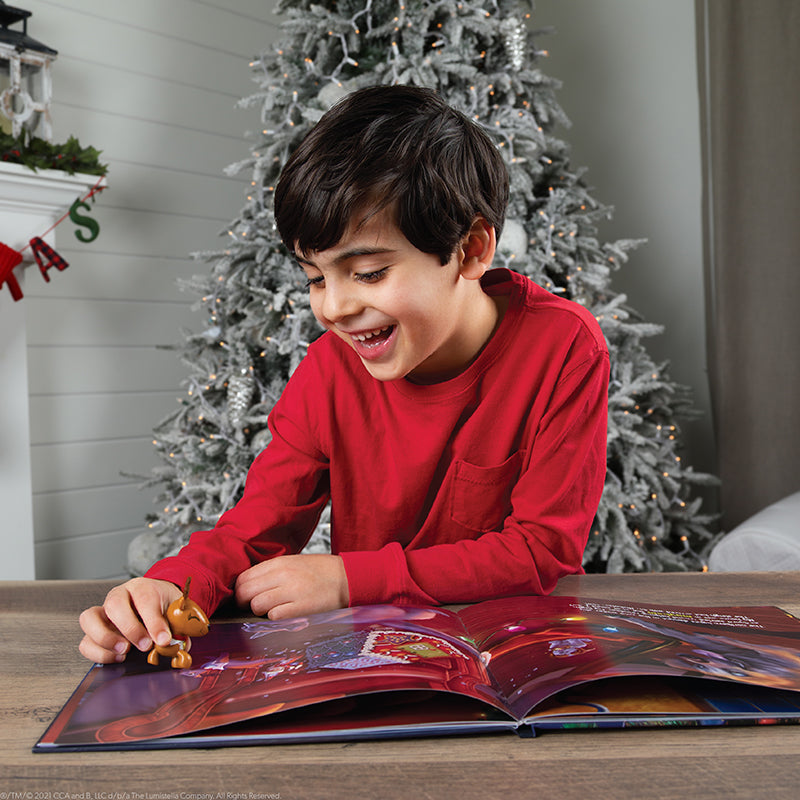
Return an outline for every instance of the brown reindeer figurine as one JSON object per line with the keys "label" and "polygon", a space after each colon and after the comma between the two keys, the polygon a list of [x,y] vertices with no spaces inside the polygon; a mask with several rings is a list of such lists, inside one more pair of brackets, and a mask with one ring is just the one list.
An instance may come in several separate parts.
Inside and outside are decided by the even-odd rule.
{"label": "brown reindeer figurine", "polygon": [[201,637],[208,633],[210,623],[206,613],[193,601],[188,598],[191,576],[187,580],[181,597],[172,602],[168,607],[166,615],[173,638],[169,645],[163,646],[154,644],[147,657],[148,664],[158,665],[160,656],[171,657],[171,667],[187,669],[192,666],[192,659],[189,653],[191,642],[190,636]]}

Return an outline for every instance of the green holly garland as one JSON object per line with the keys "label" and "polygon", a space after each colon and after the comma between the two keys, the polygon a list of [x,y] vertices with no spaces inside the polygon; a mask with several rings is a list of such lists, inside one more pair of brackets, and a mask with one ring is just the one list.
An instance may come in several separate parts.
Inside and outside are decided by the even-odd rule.
{"label": "green holly garland", "polygon": [[24,133],[17,137],[4,133],[0,133],[0,158],[3,162],[20,163],[33,170],[46,169],[63,170],[70,174],[78,173],[104,175],[108,166],[99,162],[100,151],[92,147],[82,147],[76,137],[72,136],[64,144],[52,144],[43,139]]}

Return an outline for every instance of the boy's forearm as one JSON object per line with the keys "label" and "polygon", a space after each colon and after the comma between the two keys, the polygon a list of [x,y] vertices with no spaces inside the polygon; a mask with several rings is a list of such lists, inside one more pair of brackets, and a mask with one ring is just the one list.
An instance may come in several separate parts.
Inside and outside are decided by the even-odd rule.
{"label": "boy's forearm", "polygon": [[256,524],[244,525],[242,519],[250,516],[246,503],[231,510],[214,529],[193,534],[188,545],[175,556],[163,559],[155,564],[147,572],[145,576],[173,582],[180,587],[190,575],[193,582],[193,597],[209,616],[213,614],[220,605],[232,597],[237,578],[254,564],[292,552],[284,543],[260,534]]}
{"label": "boy's forearm", "polygon": [[589,523],[583,531],[551,531],[547,534],[557,542],[551,549],[543,546],[537,535],[545,536],[545,532],[513,531],[511,523],[503,532],[489,533],[477,539],[406,551],[397,543],[392,543],[376,551],[342,553],[348,580],[351,606],[386,603],[401,605],[432,605],[475,602],[495,597],[551,593],[559,579],[565,575],[582,572],[581,557],[587,539]]}

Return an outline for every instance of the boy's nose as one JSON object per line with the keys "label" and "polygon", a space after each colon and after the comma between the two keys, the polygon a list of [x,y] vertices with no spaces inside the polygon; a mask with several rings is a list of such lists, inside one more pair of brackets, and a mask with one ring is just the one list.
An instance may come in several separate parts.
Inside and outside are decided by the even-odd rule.
{"label": "boy's nose", "polygon": [[335,281],[326,281],[322,306],[322,312],[326,320],[334,323],[348,317],[356,315],[363,307],[357,295],[355,287]]}

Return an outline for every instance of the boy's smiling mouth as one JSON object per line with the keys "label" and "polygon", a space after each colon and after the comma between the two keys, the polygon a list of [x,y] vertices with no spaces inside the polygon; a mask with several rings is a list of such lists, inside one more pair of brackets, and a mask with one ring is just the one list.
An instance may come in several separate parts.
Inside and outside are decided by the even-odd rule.
{"label": "boy's smiling mouth", "polygon": [[390,350],[398,326],[392,324],[376,328],[348,334],[353,347],[358,355],[365,360],[373,360],[381,358]]}
{"label": "boy's smiling mouth", "polygon": [[386,339],[394,325],[390,325],[384,327],[363,332],[351,334],[351,337],[361,343],[366,343],[377,344],[377,342],[370,342],[370,340],[380,338]]}

